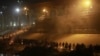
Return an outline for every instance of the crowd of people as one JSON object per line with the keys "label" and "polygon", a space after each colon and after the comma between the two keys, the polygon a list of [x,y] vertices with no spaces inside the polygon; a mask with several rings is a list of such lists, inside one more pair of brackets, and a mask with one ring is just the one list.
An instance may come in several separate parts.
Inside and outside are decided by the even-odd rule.
{"label": "crowd of people", "polygon": [[[100,45],[90,45],[86,46],[85,44],[73,44],[69,43],[65,42],[67,43],[62,42],[58,43],[59,42],[49,42],[45,41],[31,40],[22,40],[24,41],[20,40],[16,40],[18,41],[15,41],[15,43],[9,46],[17,45],[16,44],[16,43],[20,45],[24,45],[26,47],[21,51],[15,52],[14,54],[14,52],[11,54],[22,56],[100,56]],[[0,43],[0,53],[3,53],[4,49],[4,47],[7,48],[5,47],[7,46],[3,46],[5,45]]]}
{"label": "crowd of people", "polygon": [[18,55],[23,56],[100,56],[100,45],[96,45],[92,46],[94,45],[90,45],[86,46],[85,44],[73,44],[69,43],[65,42],[67,43],[61,42],[63,43],[59,42],[61,43],[54,42],[40,41],[33,40],[35,41],[31,40],[32,41],[25,41],[27,40],[23,41],[24,42],[23,45],[26,45],[25,49],[22,51],[17,53]]}

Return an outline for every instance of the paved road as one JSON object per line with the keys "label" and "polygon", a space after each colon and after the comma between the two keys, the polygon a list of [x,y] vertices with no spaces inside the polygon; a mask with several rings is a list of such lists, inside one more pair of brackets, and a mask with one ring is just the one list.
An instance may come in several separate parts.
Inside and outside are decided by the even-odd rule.
{"label": "paved road", "polygon": [[92,45],[96,44],[100,44],[100,34],[67,34],[60,36],[56,36],[56,35],[52,33],[53,34],[48,33],[50,34],[46,33],[31,33],[29,34],[28,34],[21,36],[21,38],[26,39],[46,39],[47,41],[50,40],[59,42],[63,42],[74,43],[81,43],[79,44],[84,43],[87,45],[88,44],[94,44]]}
{"label": "paved road", "polygon": [[52,40],[50,41],[62,42],[75,43],[85,43],[86,45],[89,44],[100,44],[100,34],[67,34],[61,35],[54,33],[48,33],[44,32],[46,33],[42,32],[35,32],[31,30],[29,32],[20,36],[20,38],[25,39],[40,39],[38,40],[42,39],[46,39],[47,41]]}

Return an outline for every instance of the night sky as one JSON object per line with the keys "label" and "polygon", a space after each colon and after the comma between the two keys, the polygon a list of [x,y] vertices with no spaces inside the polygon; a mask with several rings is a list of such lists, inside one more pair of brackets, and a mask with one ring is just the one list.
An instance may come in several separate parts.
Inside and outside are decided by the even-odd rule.
{"label": "night sky", "polygon": [[[6,9],[12,11],[13,8],[18,7],[19,7],[18,0],[5,0],[0,0],[0,11],[4,10],[5,7]],[[61,3],[62,1],[66,1],[67,0],[19,0],[20,1],[21,1],[21,6],[24,6],[22,7],[27,6],[29,8],[31,8],[33,4],[41,3],[44,2],[48,2]],[[68,0],[68,1],[69,1],[70,0]]]}
{"label": "night sky", "polygon": [[[54,1],[59,2],[60,1],[64,1],[62,0],[20,0],[18,1],[23,1],[23,4],[32,4],[37,3],[51,1],[49,2]],[[7,6],[16,5],[18,0],[0,0],[0,6],[4,5]],[[70,0],[68,0],[68,1],[69,1]]]}
{"label": "night sky", "polygon": [[[11,8],[13,8],[17,6],[18,6],[18,2],[17,1],[19,0],[0,0],[0,9],[1,11],[3,7],[7,7],[6,8],[11,10]],[[22,1],[22,5],[24,6],[25,4],[25,6],[36,3],[41,2],[47,1],[45,0],[20,0],[18,1]]]}
{"label": "night sky", "polygon": [[[0,0],[0,6],[5,5],[7,6],[16,4],[17,2],[17,0]],[[48,0],[21,0],[19,1],[23,1],[24,4],[36,3],[41,2],[50,1]]]}

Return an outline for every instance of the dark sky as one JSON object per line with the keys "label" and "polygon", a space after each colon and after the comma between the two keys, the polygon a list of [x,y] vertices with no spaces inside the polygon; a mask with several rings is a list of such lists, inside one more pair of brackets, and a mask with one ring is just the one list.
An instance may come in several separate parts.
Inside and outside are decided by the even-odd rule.
{"label": "dark sky", "polygon": [[[12,5],[17,3],[17,0],[0,0],[0,6],[3,5]],[[26,4],[31,3],[36,3],[41,2],[48,1],[50,0],[19,0],[24,2],[22,3],[28,3]]]}
{"label": "dark sky", "polygon": [[[18,3],[17,1],[19,0],[0,0],[0,9],[1,11],[3,6],[7,7],[7,9],[11,10],[13,8],[20,5]],[[18,1],[22,1],[22,5],[20,6],[30,6],[37,3],[48,2],[49,1],[50,2],[54,2],[56,3],[60,1],[64,1],[62,0],[20,0]],[[56,1],[57,2],[55,2],[55,1]]]}
{"label": "dark sky", "polygon": [[[18,5],[18,1],[17,3],[18,0],[0,0],[0,8],[1,10],[2,6],[6,6],[8,8],[16,7]],[[36,3],[40,2],[49,1],[47,0],[19,0],[19,1],[23,1],[22,4],[23,5],[27,5]]]}
{"label": "dark sky", "polygon": [[[23,1],[24,4],[29,4],[33,3],[31,4],[36,3],[49,1],[54,1],[58,2],[59,1],[64,1],[62,0],[20,0],[18,1]],[[12,5],[16,4],[18,0],[0,0],[0,6],[3,5],[8,5],[6,6],[11,5]]]}
{"label": "dark sky", "polygon": [[0,5],[8,5],[16,2],[16,0],[0,0]]}

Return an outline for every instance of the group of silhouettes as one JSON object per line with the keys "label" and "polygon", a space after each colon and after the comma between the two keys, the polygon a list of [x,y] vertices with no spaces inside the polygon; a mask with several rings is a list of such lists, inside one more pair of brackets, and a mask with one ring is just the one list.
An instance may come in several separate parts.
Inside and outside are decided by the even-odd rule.
{"label": "group of silhouettes", "polygon": [[[39,41],[41,42],[37,41],[26,41],[29,43],[23,45],[26,45],[25,49],[23,51],[16,53],[17,55],[24,56],[100,56],[100,45],[90,45],[86,46],[85,44],[76,44],[66,43],[68,42],[65,43],[61,42],[63,43],[59,42],[61,43],[53,42],[44,42],[46,41],[43,42]],[[62,51],[59,51],[60,50]]]}

